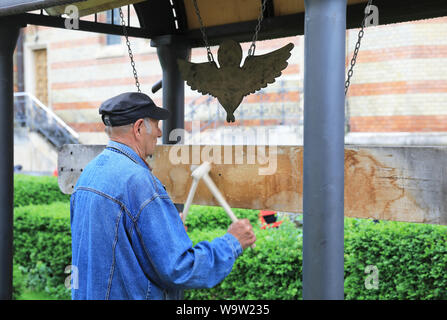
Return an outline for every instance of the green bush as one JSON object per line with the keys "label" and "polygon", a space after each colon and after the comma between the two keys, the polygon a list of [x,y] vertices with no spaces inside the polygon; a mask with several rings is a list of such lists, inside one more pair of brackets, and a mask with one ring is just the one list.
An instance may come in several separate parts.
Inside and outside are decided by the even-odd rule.
{"label": "green bush", "polygon": [[47,176],[31,176],[20,174],[14,174],[14,207],[18,207],[30,205],[48,204],[59,201],[69,201],[70,195],[63,194],[60,190],[57,181],[57,177]]}
{"label": "green bush", "polygon": [[53,294],[58,298],[70,298],[70,290],[66,289],[64,285],[64,281],[68,274],[64,274],[65,267],[71,264],[71,239],[69,209],[69,203],[65,202],[56,202],[49,205],[35,205],[15,208],[14,213],[14,264],[26,275],[25,280],[25,285],[28,289],[38,291],[45,291]]}
{"label": "green bush", "polygon": [[[292,222],[286,221],[278,228],[262,230],[258,228],[254,229],[257,239],[255,249],[249,248],[236,260],[231,273],[215,288],[190,290],[185,291],[185,299],[203,300],[218,299],[300,299],[302,292],[301,272],[302,268],[302,235],[301,230],[296,228]],[[194,244],[204,240],[208,241],[225,234],[226,229],[219,230],[197,231],[189,235]]]}
{"label": "green bush", "polygon": [[[382,299],[386,300],[403,299],[447,299],[447,227],[434,225],[383,221],[376,223],[368,220],[354,219],[345,219],[345,291],[347,299]],[[378,289],[365,289],[365,279],[368,275],[365,271],[366,266],[375,266],[378,271]]]}
{"label": "green bush", "polygon": [[[447,264],[447,227],[443,226],[383,221],[376,223],[370,220],[351,219],[347,218],[345,224],[345,298],[349,300],[370,299],[447,299],[447,274],[445,273]],[[185,299],[302,299],[302,250],[301,231],[293,226],[290,221],[285,221],[279,229],[254,230],[258,239],[256,248],[246,250],[236,262],[230,275],[217,286],[211,289],[189,290],[185,293]],[[203,240],[211,240],[215,237],[223,235],[225,230],[193,232],[190,236],[194,243]],[[371,274],[365,272],[367,266],[375,266],[378,271],[378,288],[367,289],[365,283]]]}
{"label": "green bush", "polygon": [[[447,227],[443,226],[382,221],[378,223],[368,220],[352,219],[346,218],[345,223],[345,299],[447,299]],[[291,222],[286,219],[279,228],[262,230],[255,226],[257,241],[256,248],[246,250],[236,262],[230,275],[215,288],[185,291],[185,299],[302,299],[302,232]],[[64,273],[65,267],[71,263],[71,244],[69,214],[69,202],[47,205],[31,206],[15,208],[14,235],[14,263],[24,275],[25,286],[32,289],[44,291],[58,298],[70,298],[70,291],[64,287],[64,281],[68,275]],[[205,239],[209,241],[225,233],[230,221],[225,219],[222,209],[194,206],[187,220],[190,227],[188,232],[194,244]],[[379,270],[378,278],[379,282],[378,289],[366,289],[365,282],[369,274],[365,273],[365,268],[371,264]],[[257,210],[239,211],[238,217],[248,217],[257,227]],[[18,291],[23,286],[18,285]]]}
{"label": "green bush", "polygon": [[14,264],[13,267],[13,290],[12,297],[15,301],[16,300],[23,294],[25,287],[25,278],[22,272],[19,267],[19,266]]}
{"label": "green bush", "polygon": [[[203,230],[226,229],[231,224],[231,220],[228,216],[223,208],[221,207],[206,206],[192,205],[189,210],[186,220],[186,225],[188,228],[188,233],[197,230]],[[247,218],[252,224],[254,226],[258,225],[259,221],[259,210],[244,209],[232,208],[232,210],[238,219],[243,219]]]}

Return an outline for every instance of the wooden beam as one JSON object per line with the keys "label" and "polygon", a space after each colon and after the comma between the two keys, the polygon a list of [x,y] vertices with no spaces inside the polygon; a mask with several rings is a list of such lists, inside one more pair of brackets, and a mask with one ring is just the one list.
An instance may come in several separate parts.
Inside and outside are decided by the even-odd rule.
{"label": "wooden beam", "polygon": [[[437,224],[447,225],[447,147],[373,147],[345,146],[345,216],[363,218]],[[192,181],[190,167],[194,162],[198,163],[206,159],[213,163],[210,175],[231,206],[235,208],[246,208],[293,212],[302,212],[303,147],[296,146],[187,146],[159,145],[152,159],[148,159],[154,173],[166,187],[174,203],[185,203]],[[73,145],[64,145],[59,154],[59,186],[64,193],[71,193],[83,167],[105,148],[102,146]],[[203,205],[218,205],[204,183],[200,181],[193,203]]]}

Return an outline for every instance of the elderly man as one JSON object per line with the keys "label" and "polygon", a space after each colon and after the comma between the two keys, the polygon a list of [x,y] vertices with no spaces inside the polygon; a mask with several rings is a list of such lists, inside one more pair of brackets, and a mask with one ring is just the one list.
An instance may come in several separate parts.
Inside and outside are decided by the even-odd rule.
{"label": "elderly man", "polygon": [[209,288],[218,284],[229,274],[236,259],[245,249],[256,241],[251,225],[247,219],[231,224],[226,234],[210,242],[204,241],[193,246],[185,230],[178,212],[162,184],[153,174],[145,159],[154,153],[158,137],[163,136],[159,126],[160,120],[166,120],[170,114],[168,110],[157,107],[149,97],[142,93],[123,93],[104,102],[99,109],[110,140],[105,149],[85,167],[74,188],[70,204],[72,236],[72,263],[77,269],[77,286],[72,286],[72,299],[182,299],[184,289],[195,288]]}

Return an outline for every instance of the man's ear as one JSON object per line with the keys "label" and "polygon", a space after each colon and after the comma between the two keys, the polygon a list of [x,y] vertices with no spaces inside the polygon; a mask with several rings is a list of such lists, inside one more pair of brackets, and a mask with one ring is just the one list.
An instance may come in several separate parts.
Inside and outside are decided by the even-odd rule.
{"label": "man's ear", "polygon": [[134,129],[134,133],[137,134],[137,133],[141,134],[141,127],[143,120],[144,119],[139,119],[135,122]]}

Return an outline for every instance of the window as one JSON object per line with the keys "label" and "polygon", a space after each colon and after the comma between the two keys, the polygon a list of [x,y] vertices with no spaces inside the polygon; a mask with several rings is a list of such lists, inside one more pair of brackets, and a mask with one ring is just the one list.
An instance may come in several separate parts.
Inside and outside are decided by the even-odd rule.
{"label": "window", "polygon": [[[107,23],[112,23],[112,17],[113,19],[113,24],[117,25],[121,25],[120,15],[119,12],[119,8],[114,8],[113,11],[113,16],[112,14],[112,10],[108,10],[107,13]],[[108,33],[106,40],[106,44],[109,45],[120,44],[121,42],[121,36],[115,35],[109,35]]]}

